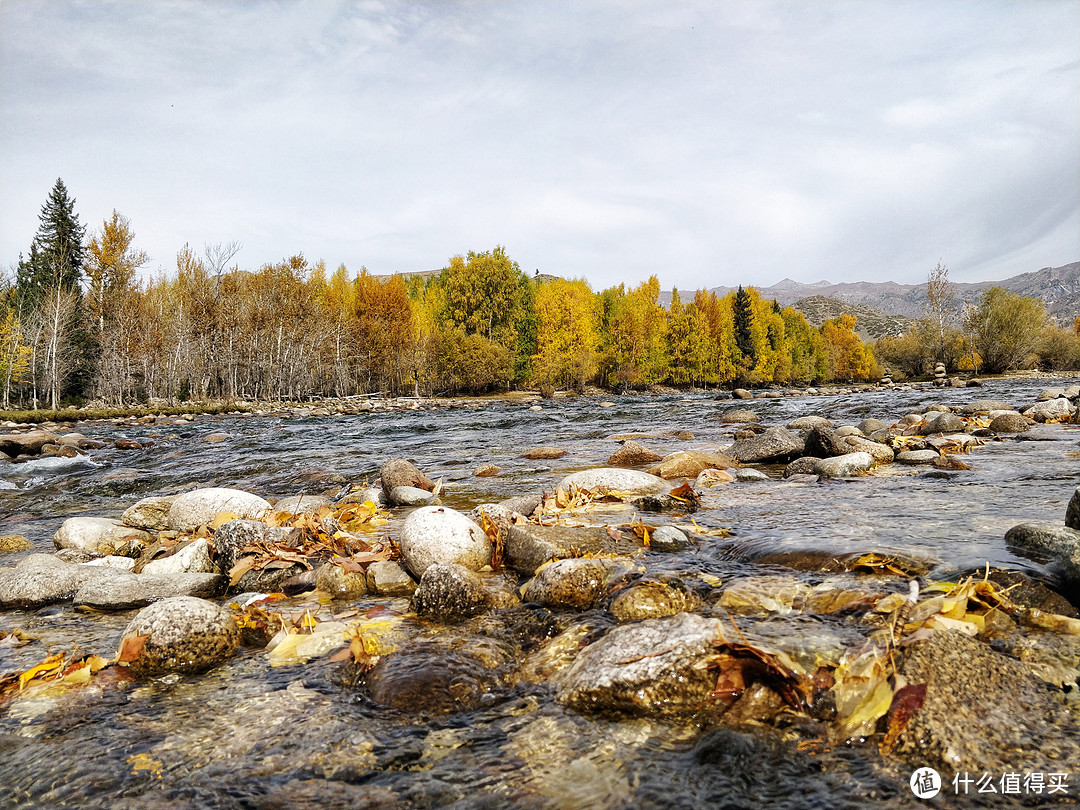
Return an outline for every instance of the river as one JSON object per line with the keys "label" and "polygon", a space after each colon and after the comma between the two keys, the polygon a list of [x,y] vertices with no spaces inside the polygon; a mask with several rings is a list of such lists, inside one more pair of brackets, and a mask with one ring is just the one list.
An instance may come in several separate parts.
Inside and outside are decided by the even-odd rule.
{"label": "river", "polygon": [[[773,736],[736,734],[687,722],[585,717],[561,708],[548,686],[518,682],[475,711],[434,718],[381,708],[350,691],[327,660],[271,669],[265,651],[248,649],[206,675],[135,684],[105,675],[87,686],[0,706],[0,806],[160,807],[501,807],[570,808],[688,807],[887,808],[921,806],[899,774],[856,745],[812,757],[798,753]],[[443,503],[466,511],[477,504],[550,489],[568,472],[602,465],[618,446],[612,435],[645,434],[639,441],[659,453],[730,445],[734,428],[713,417],[733,404],[698,394],[645,396],[550,399],[537,411],[522,403],[496,402],[470,407],[331,417],[273,415],[200,417],[190,424],[87,423],[76,428],[90,437],[134,439],[151,446],[131,451],[103,449],[75,459],[45,458],[18,464],[0,463],[0,534],[24,534],[39,551],[52,551],[51,537],[64,519],[73,515],[117,516],[139,498],[202,486],[230,486],[267,496],[322,492],[376,478],[382,461],[404,456],[444,484]],[[1080,427],[1053,425],[1038,429],[1038,436],[989,441],[964,458],[972,470],[949,472],[892,465],[851,481],[784,481],[781,467],[760,467],[771,479],[709,488],[694,519],[704,528],[727,528],[732,537],[688,553],[651,556],[650,570],[689,577],[705,574],[723,579],[754,570],[753,557],[780,550],[897,552],[929,561],[928,579],[949,579],[989,564],[1045,576],[1039,565],[1012,555],[1002,537],[1017,522],[1061,518],[1080,479]],[[988,380],[982,388],[862,392],[848,395],[783,397],[742,402],[768,424],[784,424],[801,415],[821,415],[840,426],[873,417],[890,423],[932,404],[960,405],[975,399],[999,399],[1026,407],[1043,387],[1075,384],[1075,379]],[[70,645],[110,657],[131,614],[97,614],[58,607],[0,613],[0,630],[23,629],[41,640],[18,650],[0,645],[0,672],[23,669]],[[521,451],[540,444],[565,448],[568,455],[555,461],[528,461]],[[473,477],[472,470],[483,462],[502,468],[494,477]],[[779,632],[814,632],[792,619]],[[394,510],[390,534],[407,510]],[[369,595],[359,607],[388,602]]]}

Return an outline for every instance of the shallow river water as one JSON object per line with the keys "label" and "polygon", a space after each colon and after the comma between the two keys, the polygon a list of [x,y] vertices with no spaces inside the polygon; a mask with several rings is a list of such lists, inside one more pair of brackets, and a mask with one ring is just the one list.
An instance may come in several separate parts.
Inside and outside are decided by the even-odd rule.
{"label": "shallow river water", "polygon": [[[324,659],[272,669],[263,650],[247,649],[208,674],[136,684],[104,673],[84,687],[0,705],[0,807],[454,807],[602,808],[673,807],[890,808],[927,806],[908,790],[908,770],[881,761],[872,745],[837,746],[823,752],[800,751],[776,734],[740,733],[691,721],[584,717],[559,706],[549,685],[514,680],[472,711],[430,716],[376,706],[343,683],[339,666]],[[602,465],[619,444],[611,437],[635,432],[651,450],[718,449],[732,442],[734,428],[714,418],[734,403],[693,395],[612,397],[609,408],[592,398],[553,400],[535,412],[523,404],[491,403],[482,407],[338,417],[230,416],[200,418],[190,425],[93,423],[76,427],[90,437],[129,438],[154,444],[138,451],[98,450],[84,457],[0,464],[0,534],[24,534],[45,552],[62,520],[73,515],[117,516],[139,498],[202,486],[230,486],[269,496],[322,492],[376,478],[382,461],[406,457],[444,485],[443,503],[466,511],[477,504],[552,489],[567,472]],[[1016,523],[1061,518],[1080,479],[1080,426],[1040,427],[1039,437],[991,441],[964,457],[971,471],[946,472],[892,465],[851,481],[785,482],[781,467],[760,467],[771,479],[708,489],[694,518],[702,528],[727,528],[732,534],[684,554],[647,554],[650,572],[721,578],[758,571],[753,558],[781,550],[900,552],[930,561],[929,579],[951,579],[989,564],[1045,577],[1046,571],[1006,549],[1003,534]],[[1002,399],[1026,407],[1042,388],[1075,380],[994,380],[980,388],[790,397],[742,402],[770,426],[812,413],[849,425],[871,416],[890,423],[932,404],[960,405],[975,399]],[[110,658],[132,613],[100,614],[56,606],[40,610],[0,612],[0,630],[22,629],[40,639],[23,648],[0,647],[0,673],[25,670],[51,653],[74,647]],[[784,617],[761,632],[812,637],[818,630],[809,618]],[[556,461],[528,461],[521,451],[535,445],[556,445],[569,453]],[[477,629],[415,628],[469,645]],[[942,796],[935,806],[1024,806],[1003,801],[954,800]],[[495,477],[474,477],[471,470],[485,462],[502,468]],[[644,517],[654,525],[676,518],[658,513]],[[389,603],[369,595],[356,608]],[[222,442],[204,440],[215,431],[228,434]],[[395,510],[390,535],[407,510]]]}

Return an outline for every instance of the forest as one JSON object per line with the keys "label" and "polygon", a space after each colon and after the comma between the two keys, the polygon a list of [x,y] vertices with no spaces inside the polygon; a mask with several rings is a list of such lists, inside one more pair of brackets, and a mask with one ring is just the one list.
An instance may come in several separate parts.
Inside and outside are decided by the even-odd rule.
{"label": "forest", "polygon": [[928,279],[931,305],[907,334],[870,345],[860,339],[855,318],[846,314],[815,327],[799,311],[762,298],[753,287],[741,287],[723,298],[701,289],[685,302],[676,289],[667,308],[659,304],[660,286],[655,276],[631,288],[622,285],[595,292],[585,280],[527,276],[502,247],[455,256],[436,274],[384,276],[309,261],[301,253],[250,271],[235,264],[239,243],[179,249],[174,271],[144,278],[148,256],[136,247],[131,221],[116,211],[88,236],[63,181],[57,180],[41,209],[38,230],[27,253],[0,283],[0,384],[3,408],[57,409],[68,403],[120,406],[151,402],[303,400],[322,397],[472,394],[527,387],[545,394],[594,385],[623,392],[661,384],[686,388],[879,380],[887,362],[900,377],[925,374],[940,360],[953,370],[996,372],[1033,363],[1074,368],[1080,358],[1080,320],[1066,328],[1053,323],[1039,302],[993,287],[971,313],[952,307],[946,269],[939,265]]}

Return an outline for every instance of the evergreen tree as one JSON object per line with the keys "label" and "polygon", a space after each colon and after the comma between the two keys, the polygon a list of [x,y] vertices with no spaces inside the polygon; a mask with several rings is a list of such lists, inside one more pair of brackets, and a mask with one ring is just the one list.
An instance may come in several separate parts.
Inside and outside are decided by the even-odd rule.
{"label": "evergreen tree", "polygon": [[750,295],[740,284],[735,295],[733,307],[734,331],[737,348],[746,360],[749,361],[748,365],[752,368],[755,355],[752,335],[753,319],[752,300]]}
{"label": "evergreen tree", "polygon": [[75,200],[70,197],[62,179],[58,178],[39,214],[39,227],[32,244],[29,258],[19,263],[17,274],[17,289],[25,305],[32,307],[37,305],[48,288],[55,286],[66,292],[78,291],[85,254],[83,243],[85,229],[74,210]]}

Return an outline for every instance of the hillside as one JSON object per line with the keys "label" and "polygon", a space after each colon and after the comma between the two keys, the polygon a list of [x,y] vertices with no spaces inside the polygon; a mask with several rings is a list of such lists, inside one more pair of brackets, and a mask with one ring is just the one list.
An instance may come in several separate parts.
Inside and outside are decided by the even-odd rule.
{"label": "hillside", "polygon": [[[815,298],[832,299],[845,304],[866,306],[884,316],[921,317],[926,303],[926,284],[898,284],[894,282],[850,282],[833,284],[827,281],[805,284],[785,279],[769,287],[756,287],[766,300],[776,299],[782,306],[794,305],[802,299]],[[983,291],[993,286],[1000,286],[1012,292],[1044,300],[1049,312],[1063,325],[1080,316],[1080,261],[1055,268],[1045,268],[999,281],[953,284],[958,303],[975,303]],[[734,289],[729,287],[711,288],[720,297]],[[670,293],[662,293],[661,302],[666,306],[670,299]]]}
{"label": "hillside", "polygon": [[819,326],[827,320],[846,314],[855,315],[857,329],[862,339],[874,341],[882,337],[903,335],[912,319],[901,315],[888,315],[878,310],[863,304],[846,302],[819,295],[798,299],[792,306],[804,314],[809,322],[815,326]]}

